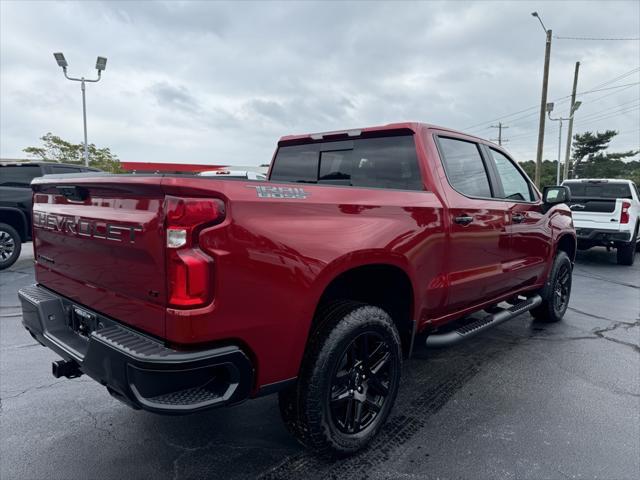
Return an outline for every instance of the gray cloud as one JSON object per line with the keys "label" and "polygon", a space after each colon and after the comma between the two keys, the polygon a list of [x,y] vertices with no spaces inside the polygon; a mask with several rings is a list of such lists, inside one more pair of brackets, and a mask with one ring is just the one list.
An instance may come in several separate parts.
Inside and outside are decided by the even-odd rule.
{"label": "gray cloud", "polygon": [[[458,128],[481,124],[469,131],[487,138],[496,135],[489,120],[539,104],[544,34],[530,12],[537,9],[557,35],[640,36],[640,6],[633,1],[501,2],[153,2],[0,2],[0,156],[14,157],[48,130],[74,141],[82,139],[79,86],[64,80],[50,53],[64,50],[73,75],[91,74],[96,54],[110,58],[102,82],[88,87],[89,139],[99,145],[109,146],[124,160],[180,161],[226,163],[263,163],[269,160],[278,137],[285,134],[340,129],[406,120],[417,120]],[[562,97],[570,92],[574,61],[582,61],[580,90],[586,90],[640,66],[640,42],[588,42],[553,40],[549,97]],[[637,86],[624,90],[585,95],[576,123],[576,130],[615,128],[623,132],[613,145],[622,149],[638,146],[640,122],[637,109],[610,119],[580,122],[580,117],[629,104],[640,95]],[[508,147],[521,160],[534,157],[537,121],[535,109],[506,119]],[[545,156],[555,158],[557,125],[548,123]],[[637,72],[620,82],[638,82],[640,76]]]}
{"label": "gray cloud", "polygon": [[184,86],[174,86],[165,81],[161,81],[153,84],[149,89],[150,93],[155,97],[158,103],[165,108],[174,108],[189,112],[199,112],[199,107],[196,98],[192,96]]}

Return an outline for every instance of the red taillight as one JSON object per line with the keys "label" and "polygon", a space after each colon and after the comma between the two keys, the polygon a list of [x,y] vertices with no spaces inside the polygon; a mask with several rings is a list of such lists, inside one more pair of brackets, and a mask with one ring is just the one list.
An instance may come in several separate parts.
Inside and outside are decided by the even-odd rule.
{"label": "red taillight", "polygon": [[629,210],[631,207],[631,203],[623,200],[622,205],[622,209],[620,219],[620,223],[623,224],[628,224],[630,220],[630,217]]}
{"label": "red taillight", "polygon": [[224,219],[225,211],[223,200],[215,199],[186,198],[167,196],[165,202],[167,226],[172,227],[183,227],[194,228],[204,224],[213,224],[218,223]]}
{"label": "red taillight", "polygon": [[169,274],[169,303],[176,307],[192,307],[204,305],[212,298],[211,283],[213,260],[196,248],[191,249],[169,250],[168,266]]}
{"label": "red taillight", "polygon": [[166,223],[166,247],[168,254],[167,266],[168,274],[168,294],[169,304],[174,307],[183,308],[202,306],[210,302],[213,296],[212,288],[213,284],[213,259],[207,255],[198,248],[197,237],[202,228],[219,223],[224,219],[225,215],[224,203],[218,199],[183,198],[167,196],[165,201]]}

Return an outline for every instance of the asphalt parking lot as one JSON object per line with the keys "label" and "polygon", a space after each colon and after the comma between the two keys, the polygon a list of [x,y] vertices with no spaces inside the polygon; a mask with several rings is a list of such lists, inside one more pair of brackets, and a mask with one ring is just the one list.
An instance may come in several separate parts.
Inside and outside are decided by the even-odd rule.
{"label": "asphalt parking lot", "polygon": [[167,417],[132,410],[110,397],[104,388],[89,379],[57,380],[50,375],[50,363],[58,357],[38,344],[22,329],[17,289],[33,282],[31,247],[27,244],[20,260],[10,269],[0,273],[0,475],[1,479],[172,478],[321,478],[397,478],[640,479],[640,260],[632,268],[615,265],[615,253],[599,249],[578,253],[570,308],[562,324],[537,324],[526,314],[463,344],[443,351],[421,351],[405,364],[400,394],[389,422],[370,448],[355,457],[335,462],[321,461],[302,449],[287,433],[280,420],[275,395],[233,407],[182,417]]}

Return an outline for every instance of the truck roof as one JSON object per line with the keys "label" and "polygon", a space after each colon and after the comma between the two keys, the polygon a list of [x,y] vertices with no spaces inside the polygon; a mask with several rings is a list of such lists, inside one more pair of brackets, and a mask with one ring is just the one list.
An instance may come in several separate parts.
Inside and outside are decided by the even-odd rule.
{"label": "truck roof", "polygon": [[299,141],[309,140],[335,139],[345,137],[358,137],[364,134],[369,133],[390,131],[407,130],[416,133],[422,128],[438,130],[463,135],[486,143],[493,144],[485,139],[464,132],[449,128],[421,122],[398,122],[384,125],[323,132],[290,135],[282,136],[277,144],[288,143],[295,143]]}
{"label": "truck roof", "polygon": [[630,184],[633,182],[627,179],[605,178],[587,178],[585,179],[569,179],[564,181],[563,183],[621,183]]}
{"label": "truck roof", "polygon": [[85,168],[91,170],[99,171],[100,170],[93,167],[86,167],[85,165],[64,163],[53,162],[41,161],[31,161],[21,162],[11,161],[9,162],[0,162],[0,166],[32,166],[53,165],[70,167],[79,168]]}

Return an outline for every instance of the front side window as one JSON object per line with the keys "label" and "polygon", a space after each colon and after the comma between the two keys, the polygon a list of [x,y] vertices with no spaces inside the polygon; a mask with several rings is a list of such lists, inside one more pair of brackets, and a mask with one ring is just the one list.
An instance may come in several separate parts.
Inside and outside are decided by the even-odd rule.
{"label": "front side window", "polygon": [[10,165],[6,166],[0,166],[0,186],[28,187],[33,179],[42,175],[40,167],[36,165]]}
{"label": "front side window", "polygon": [[529,184],[526,179],[509,158],[497,150],[491,149],[491,153],[495,163],[498,174],[503,187],[504,194],[502,198],[517,201],[531,201],[535,200],[532,194]]}
{"label": "front side window", "polygon": [[416,190],[423,190],[414,140],[412,135],[357,139],[346,141],[324,142],[294,146],[286,146],[279,148],[275,158],[271,176],[271,181],[280,181],[342,185],[362,187]]}
{"label": "front side window", "polygon": [[439,137],[438,141],[443,159],[446,174],[451,186],[461,193],[468,196],[475,197],[491,197],[491,190],[486,170],[477,144],[470,142],[451,138]]}

